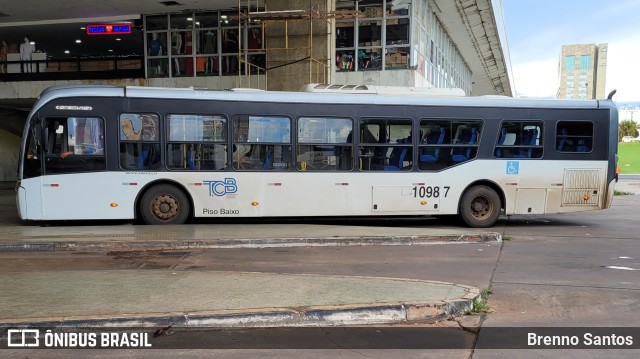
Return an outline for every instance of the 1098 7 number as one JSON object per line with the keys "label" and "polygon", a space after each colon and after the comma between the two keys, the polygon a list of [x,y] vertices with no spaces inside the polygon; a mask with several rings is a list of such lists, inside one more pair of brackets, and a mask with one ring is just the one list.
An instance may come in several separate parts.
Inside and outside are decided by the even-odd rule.
{"label": "1098 7 number", "polygon": [[414,186],[412,190],[415,198],[437,198],[441,196],[446,198],[448,193],[451,186],[445,186],[441,187],[437,186]]}

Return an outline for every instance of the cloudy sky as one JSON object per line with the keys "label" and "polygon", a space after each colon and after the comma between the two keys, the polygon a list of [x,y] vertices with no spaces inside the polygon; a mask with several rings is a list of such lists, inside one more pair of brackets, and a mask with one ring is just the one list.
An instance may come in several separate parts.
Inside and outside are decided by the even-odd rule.
{"label": "cloudy sky", "polygon": [[518,96],[532,96],[555,97],[558,85],[558,63],[562,44],[609,43],[607,71],[606,92],[617,89],[617,93],[613,100],[618,102],[633,101],[640,101],[640,0],[613,0],[607,1],[583,0],[502,0],[503,10],[515,85]]}

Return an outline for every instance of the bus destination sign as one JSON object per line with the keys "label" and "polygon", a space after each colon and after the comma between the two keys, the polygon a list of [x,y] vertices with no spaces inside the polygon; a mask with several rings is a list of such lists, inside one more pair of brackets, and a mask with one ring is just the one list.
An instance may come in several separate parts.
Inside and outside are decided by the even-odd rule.
{"label": "bus destination sign", "polygon": [[132,30],[132,25],[128,23],[122,23],[118,24],[92,24],[86,26],[86,31],[87,35],[112,35],[131,34]]}

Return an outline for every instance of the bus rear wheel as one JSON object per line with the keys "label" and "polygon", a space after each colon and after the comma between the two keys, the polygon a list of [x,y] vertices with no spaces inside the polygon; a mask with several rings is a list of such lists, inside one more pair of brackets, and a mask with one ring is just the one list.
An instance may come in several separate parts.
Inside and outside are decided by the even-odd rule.
{"label": "bus rear wheel", "polygon": [[143,196],[140,203],[140,211],[143,219],[146,224],[181,224],[185,222],[189,216],[190,210],[189,202],[185,194],[180,190],[174,186],[165,184],[155,186],[148,190]]}
{"label": "bus rear wheel", "polygon": [[487,186],[479,185],[471,188],[464,193],[460,205],[460,214],[463,220],[469,227],[480,228],[484,228],[492,226],[497,220],[500,214],[501,206],[501,201],[499,196],[494,190]]}

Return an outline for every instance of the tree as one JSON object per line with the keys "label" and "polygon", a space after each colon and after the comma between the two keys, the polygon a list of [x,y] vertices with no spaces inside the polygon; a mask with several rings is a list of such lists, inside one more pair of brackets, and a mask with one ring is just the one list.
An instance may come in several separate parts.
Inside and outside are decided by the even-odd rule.
{"label": "tree", "polygon": [[624,136],[638,137],[639,133],[637,125],[633,120],[624,120],[620,122],[619,127],[619,141],[621,141]]}

